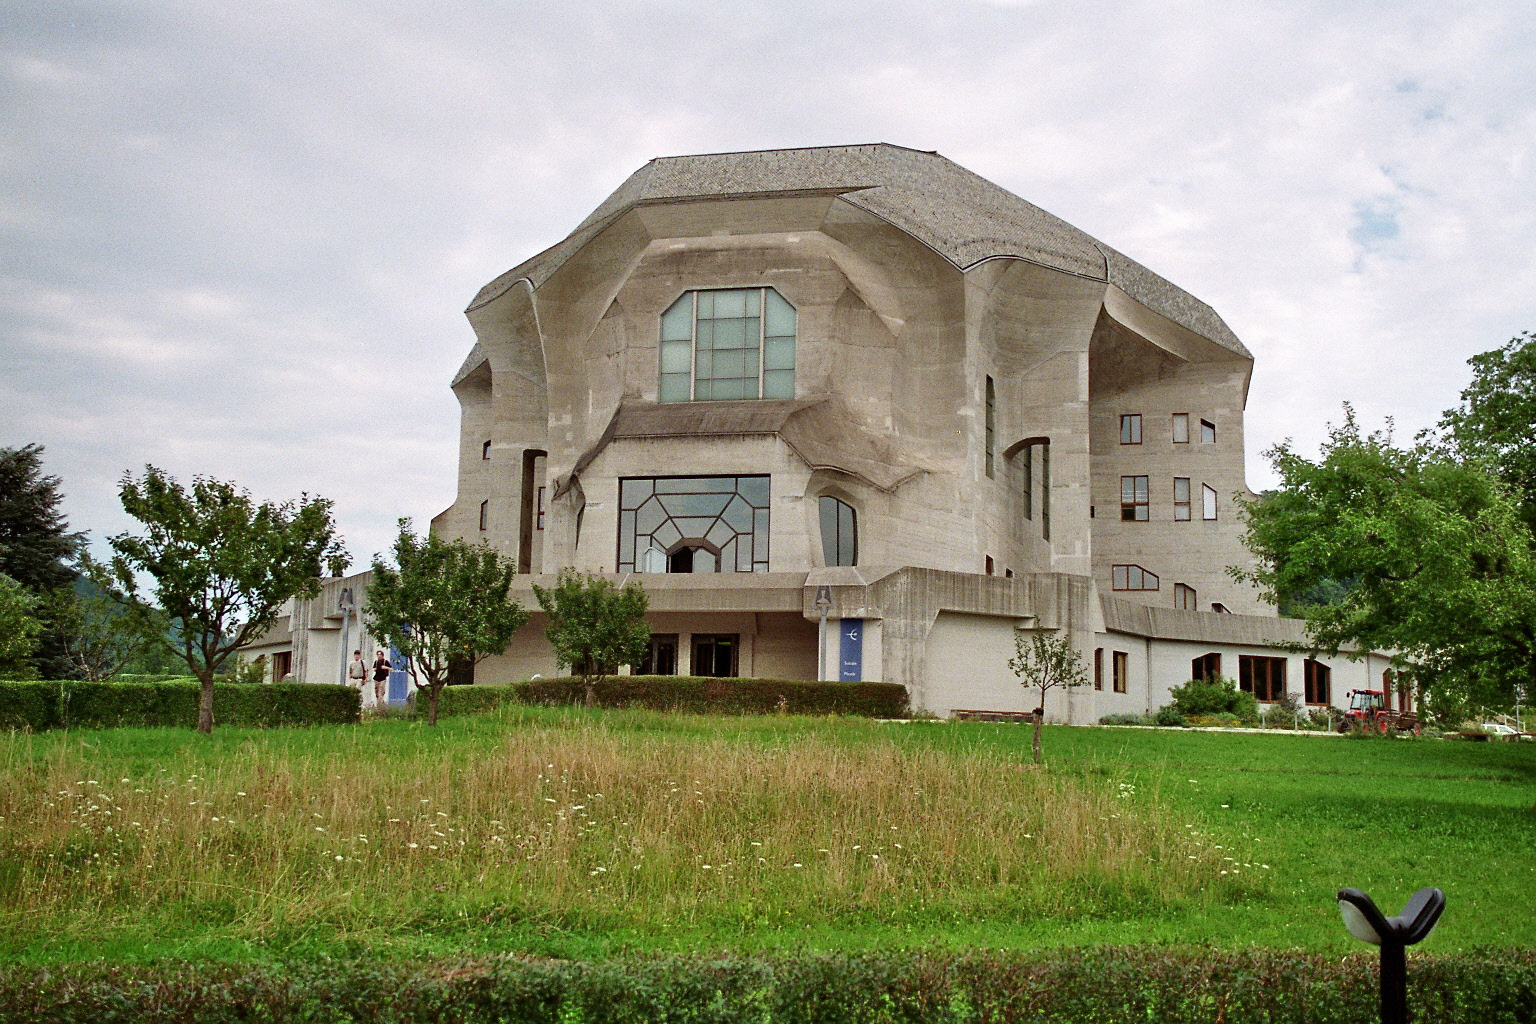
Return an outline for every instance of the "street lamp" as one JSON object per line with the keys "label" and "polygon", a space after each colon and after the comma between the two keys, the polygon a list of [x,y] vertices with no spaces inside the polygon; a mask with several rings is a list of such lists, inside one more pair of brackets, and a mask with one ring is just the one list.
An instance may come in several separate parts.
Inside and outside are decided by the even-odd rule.
{"label": "street lamp", "polygon": [[830,585],[822,585],[818,587],[814,603],[819,612],[818,659],[818,681],[825,681],[826,643],[826,624],[827,614],[832,604]]}
{"label": "street lamp", "polygon": [[1340,889],[1337,894],[1340,910],[1346,927],[1355,938],[1380,947],[1381,1024],[1407,1024],[1406,991],[1406,947],[1420,942],[1432,932],[1444,910],[1446,899],[1442,890],[1427,886],[1414,893],[1399,915],[1387,919],[1367,894],[1355,888]]}

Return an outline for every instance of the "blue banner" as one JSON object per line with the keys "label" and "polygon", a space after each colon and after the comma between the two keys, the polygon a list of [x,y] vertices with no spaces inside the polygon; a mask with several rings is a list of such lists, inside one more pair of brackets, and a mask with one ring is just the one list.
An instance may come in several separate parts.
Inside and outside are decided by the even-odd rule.
{"label": "blue banner", "polygon": [[388,683],[387,698],[388,704],[392,706],[403,706],[406,702],[411,686],[409,674],[406,667],[406,659],[392,643],[388,655],[391,666]]}
{"label": "blue banner", "polygon": [[840,623],[840,656],[839,679],[843,681],[862,681],[862,651],[863,619],[843,619]]}

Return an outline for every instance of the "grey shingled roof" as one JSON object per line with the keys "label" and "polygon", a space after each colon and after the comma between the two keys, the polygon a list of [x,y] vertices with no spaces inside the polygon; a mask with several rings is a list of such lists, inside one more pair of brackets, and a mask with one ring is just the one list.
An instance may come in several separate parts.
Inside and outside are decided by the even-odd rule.
{"label": "grey shingled roof", "polygon": [[1114,284],[1152,310],[1242,356],[1252,356],[1219,316],[1206,304],[1088,234],[937,154],[884,144],[680,156],[654,159],[632,175],[565,239],[485,285],[469,308],[473,309],[497,297],[522,278],[539,288],[560,265],[611,223],[635,205],[703,198],[744,198],[786,193],[831,193],[914,236],[962,270],[993,257],[1014,257],[1087,278]]}

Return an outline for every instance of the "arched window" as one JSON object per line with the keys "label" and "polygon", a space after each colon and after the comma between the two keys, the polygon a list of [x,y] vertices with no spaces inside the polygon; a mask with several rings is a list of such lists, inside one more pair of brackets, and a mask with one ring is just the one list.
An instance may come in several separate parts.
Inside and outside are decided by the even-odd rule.
{"label": "arched window", "polygon": [[851,566],[857,564],[857,518],[855,509],[843,501],[828,495],[824,495],[819,498],[820,525],[825,566]]}
{"label": "arched window", "polygon": [[793,399],[797,311],[774,289],[769,287],[688,291],[676,300],[661,317],[659,355],[659,402],[673,402],[754,399]]}

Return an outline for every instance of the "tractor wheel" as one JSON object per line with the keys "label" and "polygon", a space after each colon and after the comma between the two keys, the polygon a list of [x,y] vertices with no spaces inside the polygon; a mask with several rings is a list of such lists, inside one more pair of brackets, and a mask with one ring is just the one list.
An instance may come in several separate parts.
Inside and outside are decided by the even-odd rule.
{"label": "tractor wheel", "polygon": [[1336,731],[1342,735],[1347,735],[1351,730],[1351,723],[1349,719],[1345,718],[1340,720],[1336,727]]}
{"label": "tractor wheel", "polygon": [[1377,730],[1380,735],[1384,736],[1388,734],[1391,728],[1392,723],[1390,718],[1385,715],[1379,715],[1377,719]]}

